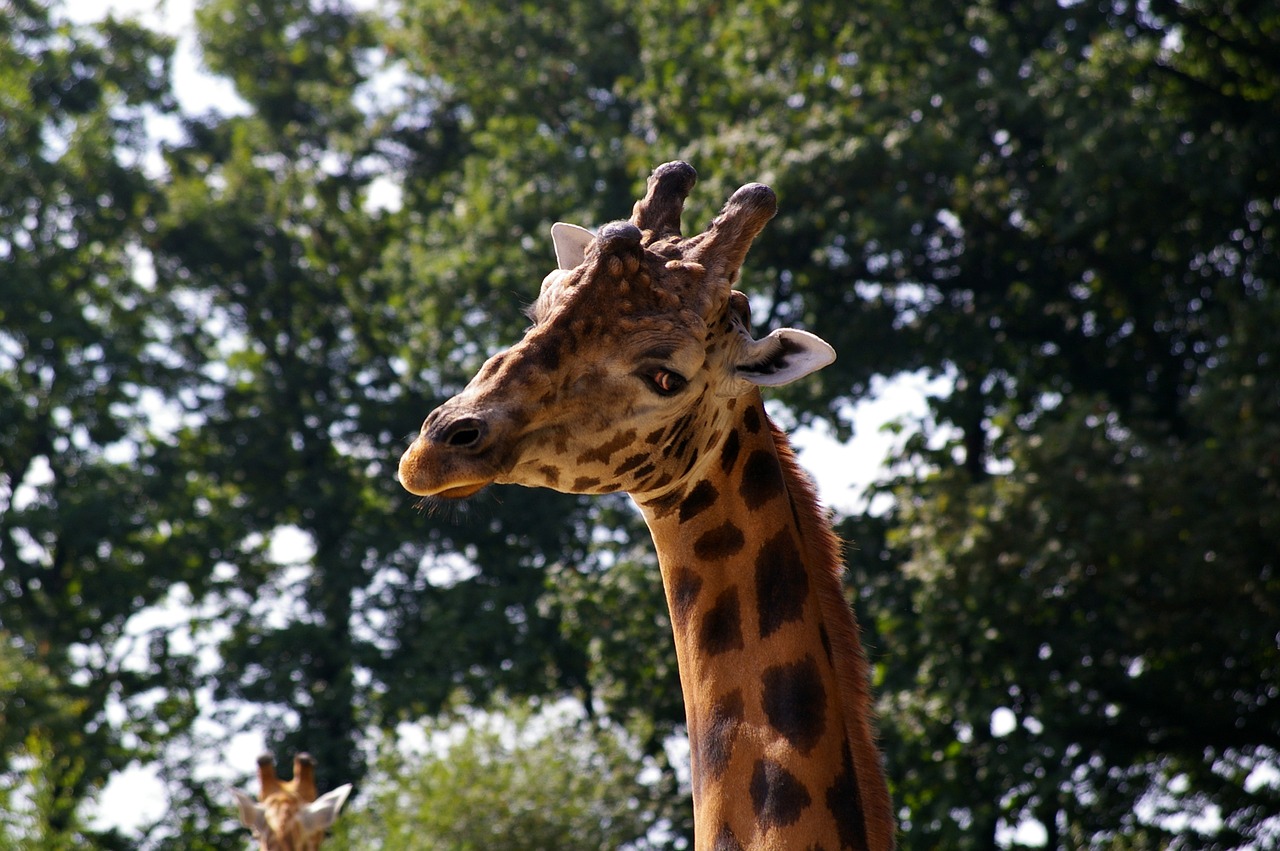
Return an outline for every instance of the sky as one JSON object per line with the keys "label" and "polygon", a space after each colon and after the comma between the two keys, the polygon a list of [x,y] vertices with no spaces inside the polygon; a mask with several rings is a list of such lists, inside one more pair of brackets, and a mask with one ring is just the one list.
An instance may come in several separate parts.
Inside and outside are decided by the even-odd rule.
{"label": "sky", "polygon": [[[837,441],[826,423],[794,430],[792,438],[802,464],[813,474],[826,505],[846,513],[865,506],[864,488],[884,474],[882,461],[899,438],[881,428],[887,423],[902,418],[912,422],[926,414],[926,396],[946,386],[916,375],[874,384],[871,397],[849,410],[856,438],[845,445]],[[68,0],[61,12],[75,23],[99,21],[110,12],[119,17],[135,17],[152,28],[177,37],[178,45],[173,68],[174,92],[185,113],[196,114],[214,109],[225,114],[240,112],[243,108],[230,83],[207,75],[201,66],[193,28],[193,0]],[[91,816],[96,822],[129,831],[162,817],[167,804],[164,788],[152,767],[134,766],[115,776],[103,791]],[[264,745],[261,735],[243,734],[230,738],[219,765],[206,766],[209,782],[227,783],[233,776],[251,774]],[[126,627],[129,632],[141,633],[160,627],[171,627],[181,635],[188,613],[180,588],[166,604],[138,614]],[[282,565],[305,562],[306,542],[290,536],[287,531],[272,542]],[[151,132],[161,136],[176,132],[176,125],[155,124]]]}

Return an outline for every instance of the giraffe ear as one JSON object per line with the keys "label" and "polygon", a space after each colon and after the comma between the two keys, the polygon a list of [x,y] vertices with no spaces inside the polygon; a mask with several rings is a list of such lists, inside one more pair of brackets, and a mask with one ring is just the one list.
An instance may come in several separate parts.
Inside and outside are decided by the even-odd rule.
{"label": "giraffe ear", "polygon": [[236,800],[240,819],[242,824],[251,830],[256,835],[260,835],[265,829],[265,812],[259,804],[250,796],[235,788],[230,789]]}
{"label": "giraffe ear", "polygon": [[760,341],[751,340],[742,348],[735,372],[737,377],[757,386],[781,386],[802,378],[832,363],[836,357],[834,349],[822,339],[808,332],[787,328],[773,331]]}
{"label": "giraffe ear", "polygon": [[352,788],[351,784],[346,784],[327,793],[303,808],[299,814],[299,821],[307,835],[327,830],[335,821]]}
{"label": "giraffe ear", "polygon": [[551,229],[552,239],[559,270],[569,270],[575,268],[583,262],[586,250],[594,238],[594,234],[587,229],[580,226],[561,222],[556,222]]}

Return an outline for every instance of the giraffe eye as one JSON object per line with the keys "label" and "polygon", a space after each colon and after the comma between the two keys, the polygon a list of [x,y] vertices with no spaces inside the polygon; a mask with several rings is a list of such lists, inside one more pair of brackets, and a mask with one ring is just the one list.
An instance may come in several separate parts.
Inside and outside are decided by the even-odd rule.
{"label": "giraffe eye", "polygon": [[649,374],[648,378],[653,388],[662,396],[672,396],[684,389],[688,382],[684,377],[670,370],[663,368],[658,368]]}

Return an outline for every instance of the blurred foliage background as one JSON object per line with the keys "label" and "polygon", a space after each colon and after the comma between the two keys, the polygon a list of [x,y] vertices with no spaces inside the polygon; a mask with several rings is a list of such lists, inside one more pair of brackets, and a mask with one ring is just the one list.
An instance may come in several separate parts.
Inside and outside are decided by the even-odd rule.
{"label": "blurred foliage background", "polygon": [[[354,7],[337,0],[197,0],[194,44],[208,77],[235,93],[229,105],[192,111],[173,86],[177,41],[153,25],[112,16],[76,24],[60,2],[0,1],[0,848],[225,849],[245,846],[223,786],[253,769],[224,764],[229,737],[253,732],[282,757],[309,749],[325,786],[356,783],[336,845],[485,848],[499,835],[529,837],[530,847],[688,847],[681,700],[649,536],[627,502],[496,487],[453,513],[423,513],[395,482],[395,461],[424,416],[523,327],[522,310],[553,261],[546,233],[556,219],[595,225],[627,215],[653,165],[687,158],[703,175],[685,214],[689,230],[705,224],[736,185],[760,179],[778,190],[782,210],[755,245],[744,276],[760,326],[806,326],[841,352],[834,366],[774,400],[788,422],[821,423],[852,441],[851,408],[899,375],[937,379],[926,417],[906,423],[866,509],[842,517],[854,600],[873,659],[887,767],[907,848],[1195,849],[1280,847],[1280,6],[1272,2],[1051,2],[427,0]],[[94,808],[107,782],[141,766],[158,778],[164,799],[141,824]]]}

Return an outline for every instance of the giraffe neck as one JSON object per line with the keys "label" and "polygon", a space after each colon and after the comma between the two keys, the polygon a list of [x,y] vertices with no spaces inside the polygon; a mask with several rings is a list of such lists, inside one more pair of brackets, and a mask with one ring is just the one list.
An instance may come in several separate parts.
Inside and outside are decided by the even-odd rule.
{"label": "giraffe neck", "polygon": [[669,495],[640,503],[655,542],[672,620],[691,748],[696,845],[699,850],[811,848],[881,851],[892,847],[893,820],[872,732],[866,666],[853,617],[840,589],[840,549],[808,480],[796,465],[785,435],[767,420],[758,391],[750,396],[719,444],[706,453],[702,473]]}

